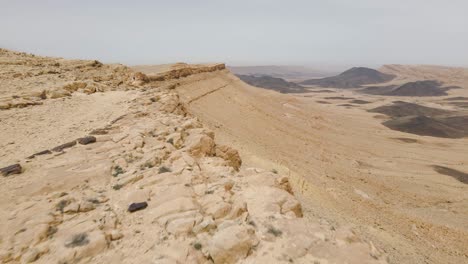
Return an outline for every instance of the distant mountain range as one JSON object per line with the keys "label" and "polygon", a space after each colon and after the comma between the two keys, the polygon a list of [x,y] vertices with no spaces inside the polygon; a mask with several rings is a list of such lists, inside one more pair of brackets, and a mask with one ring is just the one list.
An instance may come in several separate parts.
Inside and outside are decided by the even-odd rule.
{"label": "distant mountain range", "polygon": [[301,81],[313,78],[320,78],[335,75],[338,71],[324,69],[320,69],[308,67],[300,66],[280,66],[269,65],[265,66],[228,66],[228,69],[232,72],[237,75],[245,75],[262,76],[266,75],[287,80],[288,81]]}

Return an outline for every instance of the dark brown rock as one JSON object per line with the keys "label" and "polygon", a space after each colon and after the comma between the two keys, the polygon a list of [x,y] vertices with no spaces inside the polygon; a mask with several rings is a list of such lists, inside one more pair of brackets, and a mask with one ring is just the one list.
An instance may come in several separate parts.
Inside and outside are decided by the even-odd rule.
{"label": "dark brown rock", "polygon": [[22,173],[22,168],[20,164],[16,164],[1,168],[0,167],[0,171],[3,176],[8,176],[14,174],[18,174]]}
{"label": "dark brown rock", "polygon": [[68,148],[72,147],[76,145],[76,140],[69,142],[58,146],[52,149],[52,151],[56,152],[60,152],[67,148]]}
{"label": "dark brown rock", "polygon": [[129,212],[133,212],[145,209],[148,205],[147,202],[141,202],[139,203],[133,203],[129,206],[128,210]]}
{"label": "dark brown rock", "polygon": [[49,154],[53,153],[49,150],[43,150],[45,151],[41,151],[32,155],[28,157],[27,158],[27,159],[31,159],[37,156]]}
{"label": "dark brown rock", "polygon": [[93,143],[97,142],[96,141],[96,137],[92,136],[88,136],[86,137],[85,137],[77,139],[77,142],[80,144],[85,145]]}

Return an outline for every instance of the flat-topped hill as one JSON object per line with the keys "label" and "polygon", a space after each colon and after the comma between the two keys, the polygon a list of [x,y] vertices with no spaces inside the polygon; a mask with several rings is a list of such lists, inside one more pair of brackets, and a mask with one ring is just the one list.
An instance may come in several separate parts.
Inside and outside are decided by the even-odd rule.
{"label": "flat-topped hill", "polygon": [[322,87],[345,88],[358,88],[363,85],[383,83],[387,82],[391,80],[395,77],[394,75],[386,74],[373,69],[362,67],[354,67],[336,76],[319,79],[312,79],[301,82],[301,84],[306,85],[313,85]]}

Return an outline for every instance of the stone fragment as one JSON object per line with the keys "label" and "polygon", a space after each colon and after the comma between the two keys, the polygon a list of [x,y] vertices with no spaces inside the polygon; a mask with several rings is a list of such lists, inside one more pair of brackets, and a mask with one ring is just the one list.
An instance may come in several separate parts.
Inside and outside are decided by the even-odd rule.
{"label": "stone fragment", "polygon": [[147,202],[141,202],[137,203],[134,203],[130,204],[129,208],[128,209],[129,212],[133,212],[145,209],[148,205]]}
{"label": "stone fragment", "polygon": [[53,153],[49,150],[43,150],[45,151],[41,151],[34,154],[28,157],[27,158],[27,159],[31,159],[37,156],[49,154]]}
{"label": "stone fragment", "polygon": [[52,151],[57,152],[62,152],[64,149],[69,148],[70,148],[76,145],[76,141],[75,140],[70,142],[69,142],[58,146],[53,148]]}
{"label": "stone fragment", "polygon": [[22,173],[22,168],[20,164],[16,164],[1,168],[0,167],[0,171],[3,176],[8,176],[14,174],[18,174]]}
{"label": "stone fragment", "polygon": [[123,234],[117,230],[112,230],[108,235],[109,239],[112,241],[118,240],[122,238],[123,238]]}
{"label": "stone fragment", "polygon": [[96,137],[92,136],[88,136],[81,138],[77,139],[77,142],[80,144],[85,145],[93,143],[97,142],[96,141]]}

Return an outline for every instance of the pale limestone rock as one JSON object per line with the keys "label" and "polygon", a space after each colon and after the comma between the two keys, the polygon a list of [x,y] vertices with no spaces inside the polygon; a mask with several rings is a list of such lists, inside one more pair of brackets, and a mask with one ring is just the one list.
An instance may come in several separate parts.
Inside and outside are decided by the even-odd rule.
{"label": "pale limestone rock", "polygon": [[202,206],[206,214],[213,216],[214,219],[219,219],[224,217],[229,213],[231,209],[231,205],[223,200],[223,198],[217,195],[205,195],[205,196],[201,198],[199,202]]}
{"label": "pale limestone rock", "polygon": [[117,167],[118,166],[123,169],[128,167],[128,165],[127,161],[123,158],[119,158],[115,160],[114,163]]}
{"label": "pale limestone rock", "polygon": [[55,99],[60,98],[71,96],[71,94],[70,92],[63,89],[56,89],[58,90],[48,91],[47,97],[51,99]]}
{"label": "pale limestone rock", "polygon": [[38,225],[34,227],[33,235],[32,239],[33,238],[32,244],[35,245],[46,239],[48,234],[49,228],[50,227],[49,224],[42,223],[44,224],[38,224]]}
{"label": "pale limestone rock", "polygon": [[128,133],[121,133],[117,134],[112,137],[112,141],[116,143],[117,143],[128,137]]}
{"label": "pale limestone rock", "polygon": [[182,147],[183,143],[184,143],[182,135],[180,132],[174,132],[176,133],[169,134],[166,138],[166,142],[170,143],[171,144],[176,148],[178,149]]}
{"label": "pale limestone rock", "polygon": [[[93,231],[86,234],[86,242],[79,245],[74,246],[70,246],[70,240],[67,241],[61,251],[63,252],[61,261],[66,262],[77,262],[77,260],[86,259],[92,258],[106,249],[108,244],[105,235],[100,231]],[[73,236],[69,238],[69,239],[73,239]]]}
{"label": "pale limestone rock", "polygon": [[185,144],[191,154],[196,157],[211,156],[214,154],[214,150],[215,144],[212,138],[205,134],[195,134],[191,133],[186,139]]}
{"label": "pale limestone rock", "polygon": [[157,219],[156,222],[160,224],[161,226],[165,226],[172,221],[176,220],[177,219],[184,219],[193,218],[197,220],[198,222],[199,218],[201,220],[202,218],[199,211],[197,210],[189,210],[183,212],[170,214],[165,216],[163,216]]}
{"label": "pale limestone rock", "polygon": [[87,85],[87,83],[81,82],[76,82],[65,85],[61,88],[64,90],[70,92],[75,92],[80,89],[84,89]]}
{"label": "pale limestone rock", "polygon": [[111,230],[109,234],[108,232],[108,236],[111,241],[120,240],[124,236],[120,231],[116,230],[112,230],[112,232]]}
{"label": "pale limestone rock", "polygon": [[65,207],[64,206],[63,212],[69,214],[71,214],[79,212],[80,206],[81,205],[77,202],[73,202],[71,203]]}
{"label": "pale limestone rock", "polygon": [[292,188],[290,184],[289,179],[287,176],[278,176],[280,177],[276,177],[275,180],[276,186],[286,191],[291,194],[293,194]]}
{"label": "pale limestone rock", "polygon": [[231,220],[223,220],[225,221],[221,221],[217,226],[217,229],[218,231],[228,228],[228,227],[237,226],[240,224],[239,221]]}
{"label": "pale limestone rock", "polygon": [[228,146],[222,145],[216,145],[215,150],[215,155],[222,158],[227,161],[227,164],[232,167],[236,170],[238,171],[242,163],[242,161],[238,152],[238,151]]}
{"label": "pale limestone rock", "polygon": [[125,201],[126,205],[137,202],[144,202],[149,200],[150,194],[150,190],[148,189],[136,189],[138,190],[133,190],[127,193]]}
{"label": "pale limestone rock", "polygon": [[179,218],[181,219],[176,219],[168,223],[166,229],[170,234],[178,235],[187,234],[192,230],[197,220],[194,218]]}
{"label": "pale limestone rock", "polygon": [[231,207],[232,208],[230,212],[226,217],[228,219],[235,219],[242,216],[243,214],[247,214],[247,203],[242,199],[235,199]]}
{"label": "pale limestone rock", "polygon": [[160,101],[162,105],[160,108],[161,111],[168,113],[180,113],[184,112],[180,103],[178,95],[171,93],[171,94],[161,97]]}
{"label": "pale limestone rock", "polygon": [[225,183],[224,182],[224,187],[225,191],[229,192],[230,191],[231,191],[234,186],[234,182],[230,180],[228,181]]}
{"label": "pale limestone rock", "polygon": [[30,249],[21,257],[21,263],[30,263],[34,262],[38,259],[40,255],[40,251],[38,249],[34,248]]}
{"label": "pale limestone rock", "polygon": [[0,110],[6,110],[11,108],[11,103],[7,102],[0,102]]}
{"label": "pale limestone rock", "polygon": [[[270,187],[265,186],[263,187],[253,187],[249,188],[243,192],[243,194],[247,203],[248,210],[250,214],[255,216],[262,217],[267,217],[271,215],[278,214],[285,214],[289,212],[293,212],[295,216],[299,217],[302,216],[302,212],[300,204],[294,196],[287,192],[281,189]],[[262,194],[260,196],[257,194]]]}
{"label": "pale limestone rock", "polygon": [[98,91],[98,88],[94,85],[89,85],[81,91],[83,91],[83,93],[90,95],[88,94],[92,94]]}
{"label": "pale limestone rock", "polygon": [[149,78],[144,74],[140,72],[136,72],[132,74],[131,79],[131,84],[134,85],[139,86],[144,85],[144,84],[149,82]]}
{"label": "pale limestone rock", "polygon": [[207,232],[217,227],[212,217],[210,216],[205,216],[201,222],[193,228],[193,232],[196,234],[203,232]]}
{"label": "pale limestone rock", "polygon": [[295,236],[291,236],[285,244],[285,253],[290,257],[294,259],[297,259],[306,255],[309,249],[313,246],[314,241],[315,240],[305,235],[300,234]]}
{"label": "pale limestone rock", "polygon": [[95,204],[87,200],[83,200],[85,201],[81,201],[80,204],[79,208],[79,212],[86,212],[94,210],[96,208]]}
{"label": "pale limestone rock", "polygon": [[227,263],[225,264],[235,263],[245,258],[252,247],[258,244],[258,239],[256,238],[254,229],[250,227],[244,226],[232,226],[219,231],[218,231],[213,237],[208,246],[208,251],[214,262],[215,263]]}
{"label": "pale limestone rock", "polygon": [[98,226],[100,230],[106,231],[109,230],[113,230],[116,228],[119,221],[115,213],[113,212],[106,212],[99,218],[99,222]]}
{"label": "pale limestone rock", "polygon": [[198,209],[198,206],[193,199],[186,197],[181,197],[170,201],[168,201],[151,210],[149,213],[156,219],[172,214],[179,213],[187,211],[194,210]]}
{"label": "pale limestone rock", "polygon": [[135,136],[137,137],[132,138],[131,143],[132,141],[132,148],[134,149],[141,148],[143,147],[145,143],[143,137],[139,136]]}
{"label": "pale limestone rock", "polygon": [[184,130],[196,128],[201,128],[202,126],[202,124],[198,121],[195,119],[190,119],[181,124],[181,126],[183,129]]}

